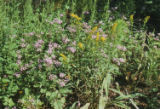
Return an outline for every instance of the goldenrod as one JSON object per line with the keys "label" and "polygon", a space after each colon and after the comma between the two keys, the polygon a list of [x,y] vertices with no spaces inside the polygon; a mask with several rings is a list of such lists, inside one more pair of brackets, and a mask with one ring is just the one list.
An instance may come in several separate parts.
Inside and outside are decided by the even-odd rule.
{"label": "goldenrod", "polygon": [[79,48],[83,49],[83,45],[80,41],[78,44]]}
{"label": "goldenrod", "polygon": [[60,55],[63,59],[65,62],[67,59],[67,58],[62,52]]}
{"label": "goldenrod", "polygon": [[150,16],[146,16],[144,20],[144,24],[146,24],[150,18]]}
{"label": "goldenrod", "polygon": [[105,37],[101,37],[101,41],[103,42],[107,39]]}
{"label": "goldenrod", "polygon": [[95,27],[93,27],[92,31],[91,29],[91,34],[95,32],[98,28],[96,25]]}
{"label": "goldenrod", "polygon": [[17,92],[20,94],[21,94],[24,92],[22,91]]}
{"label": "goldenrod", "polygon": [[98,43],[99,39],[99,32],[97,32],[96,42],[97,41]]}
{"label": "goldenrod", "polygon": [[114,23],[112,27],[112,32],[113,34],[116,30],[118,23]]}
{"label": "goldenrod", "polygon": [[131,23],[133,23],[133,19],[134,15],[132,15],[134,14],[130,15],[130,19]]}
{"label": "goldenrod", "polygon": [[81,20],[81,18],[75,14],[71,13],[70,16],[78,20]]}

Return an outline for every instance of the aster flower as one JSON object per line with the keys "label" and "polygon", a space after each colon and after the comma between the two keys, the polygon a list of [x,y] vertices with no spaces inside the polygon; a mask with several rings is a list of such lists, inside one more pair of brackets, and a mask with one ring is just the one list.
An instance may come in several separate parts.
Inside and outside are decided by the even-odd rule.
{"label": "aster flower", "polygon": [[59,76],[60,78],[64,78],[66,74],[62,73],[60,73]]}
{"label": "aster flower", "polygon": [[127,51],[126,47],[124,46],[118,45],[117,48],[118,49],[122,51]]}
{"label": "aster flower", "polygon": [[20,65],[21,64],[21,60],[19,58],[16,63],[16,64]]}
{"label": "aster flower", "polygon": [[48,78],[50,80],[58,79],[57,78],[57,76],[53,74],[50,74]]}
{"label": "aster flower", "polygon": [[89,24],[85,22],[84,21],[83,26],[85,29],[90,29],[92,27],[88,25]]}
{"label": "aster flower", "polygon": [[56,60],[53,60],[54,65],[57,67],[61,66],[62,63]]}
{"label": "aster flower", "polygon": [[65,85],[65,82],[63,81],[59,81],[59,85],[62,87],[66,86]]}
{"label": "aster flower", "polygon": [[44,62],[45,62],[47,66],[51,66],[53,63],[52,59],[50,57],[46,57],[44,60]]}
{"label": "aster flower", "polygon": [[75,46],[76,45],[76,41],[73,41],[72,44],[73,45]]}
{"label": "aster flower", "polygon": [[63,37],[62,40],[63,43],[66,44],[70,41],[67,37]]}
{"label": "aster flower", "polygon": [[92,37],[92,39],[96,39],[97,36],[93,34]]}
{"label": "aster flower", "polygon": [[21,45],[22,48],[25,48],[26,46],[25,42],[24,44],[23,42]]}
{"label": "aster flower", "polygon": [[66,49],[72,53],[75,53],[76,51],[77,50],[73,47],[69,47]]}
{"label": "aster flower", "polygon": [[70,33],[75,33],[76,31],[76,29],[72,27],[68,26],[67,28]]}
{"label": "aster flower", "polygon": [[45,42],[42,40],[38,40],[34,45],[34,47],[38,50],[36,51],[41,51],[42,44]]}
{"label": "aster flower", "polygon": [[85,11],[85,12],[82,13],[85,14],[87,15],[91,13],[89,11]]}
{"label": "aster flower", "polygon": [[53,21],[53,22],[58,24],[62,24],[62,20],[61,20],[57,18],[56,17]]}
{"label": "aster flower", "polygon": [[28,33],[29,36],[32,36],[36,33],[33,32]]}
{"label": "aster flower", "polygon": [[53,43],[53,48],[60,48],[60,45],[56,43]]}
{"label": "aster flower", "polygon": [[13,74],[15,75],[13,76],[16,76],[18,79],[20,76],[21,75],[17,72]]}
{"label": "aster flower", "polygon": [[119,58],[119,62],[121,63],[125,63],[126,62],[125,59],[121,58]]}
{"label": "aster flower", "polygon": [[63,17],[64,15],[65,14],[60,14],[60,17]]}

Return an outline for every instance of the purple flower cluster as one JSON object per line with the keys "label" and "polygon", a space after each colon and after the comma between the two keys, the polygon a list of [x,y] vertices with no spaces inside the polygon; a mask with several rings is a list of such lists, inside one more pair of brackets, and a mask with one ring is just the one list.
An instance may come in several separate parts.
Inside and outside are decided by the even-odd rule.
{"label": "purple flower cluster", "polygon": [[66,49],[72,53],[75,53],[76,51],[77,50],[73,47],[69,47]]}
{"label": "purple flower cluster", "polygon": [[47,56],[44,60],[44,61],[48,67],[52,65],[53,63],[53,62],[52,58],[48,57]]}
{"label": "purple flower cluster", "polygon": [[50,22],[47,18],[46,21],[46,22],[51,24],[52,25],[56,23],[57,24],[62,24],[63,23],[62,20],[58,19],[59,18],[55,18],[51,21]]}
{"label": "purple flower cluster", "polygon": [[52,80],[57,79],[57,76],[53,74],[50,74],[48,78],[48,79],[52,81]]}
{"label": "purple flower cluster", "polygon": [[64,87],[69,81],[69,79],[61,79],[63,80],[59,80],[58,83],[60,86],[60,87]]}
{"label": "purple flower cluster", "polygon": [[57,67],[61,66],[62,63],[60,61],[56,60],[56,56],[52,55],[54,56],[48,57],[50,56],[45,56],[45,57],[44,61],[47,67],[51,67],[53,64]]}
{"label": "purple flower cluster", "polygon": [[58,24],[62,24],[62,20],[61,20],[57,18],[56,17],[53,21],[53,22]]}
{"label": "purple flower cluster", "polygon": [[41,51],[42,49],[41,50],[42,46],[42,44],[45,42],[43,40],[39,40],[35,43],[34,47],[38,50],[36,51]]}
{"label": "purple flower cluster", "polygon": [[17,59],[18,57],[16,64],[20,65],[21,63],[21,59],[22,57],[19,50],[17,52]]}
{"label": "purple flower cluster", "polygon": [[66,74],[62,73],[59,73],[59,77],[62,78],[64,78]]}
{"label": "purple flower cluster", "polygon": [[66,37],[63,37],[62,40],[63,43],[66,44],[71,41]]}
{"label": "purple flower cluster", "polygon": [[124,46],[118,45],[117,48],[118,49],[122,51],[127,51],[126,47]]}
{"label": "purple flower cluster", "polygon": [[22,42],[21,45],[22,48],[24,48],[28,45],[25,43],[25,41],[22,37],[21,42]]}
{"label": "purple flower cluster", "polygon": [[70,33],[75,33],[76,31],[75,27],[68,26],[67,28]]}
{"label": "purple flower cluster", "polygon": [[125,59],[121,58],[113,58],[113,62],[117,64],[119,66],[121,63],[125,63],[127,61]]}
{"label": "purple flower cluster", "polygon": [[31,36],[35,35],[35,32],[32,32],[28,33],[24,33],[24,36]]}

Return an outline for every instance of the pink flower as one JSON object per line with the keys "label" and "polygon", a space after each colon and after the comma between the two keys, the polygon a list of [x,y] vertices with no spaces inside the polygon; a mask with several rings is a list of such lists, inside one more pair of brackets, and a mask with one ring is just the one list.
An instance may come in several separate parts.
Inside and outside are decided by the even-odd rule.
{"label": "pink flower", "polygon": [[125,59],[121,58],[119,58],[119,62],[121,63],[125,63],[126,62]]}
{"label": "pink flower", "polygon": [[62,20],[56,18],[52,21],[58,24],[62,24]]}
{"label": "pink flower", "polygon": [[16,63],[16,64],[20,65],[21,64],[21,60],[19,58]]}
{"label": "pink flower", "polygon": [[50,57],[46,57],[46,59],[44,60],[47,66],[51,66],[53,63],[52,59]]}
{"label": "pink flower", "polygon": [[70,41],[67,37],[63,37],[62,40],[63,43],[66,44]]}
{"label": "pink flower", "polygon": [[68,31],[71,33],[75,33],[76,31],[76,29],[72,27],[68,26],[70,27],[67,27]]}
{"label": "pink flower", "polygon": [[53,74],[50,74],[48,78],[50,80],[57,79],[57,76]]}
{"label": "pink flower", "polygon": [[53,60],[54,63],[56,67],[62,66],[61,65],[62,63],[56,60]]}
{"label": "pink flower", "polygon": [[42,44],[45,42],[43,40],[39,40],[35,43],[34,47],[38,50],[36,51],[41,51]]}
{"label": "pink flower", "polygon": [[74,41],[73,40],[72,45],[76,46],[76,41]]}
{"label": "pink flower", "polygon": [[24,65],[24,67],[21,67],[20,70],[21,72],[26,70],[27,69]]}
{"label": "pink flower", "polygon": [[48,54],[52,54],[53,50],[52,48],[49,48],[47,52]]}
{"label": "pink flower", "polygon": [[54,60],[56,59],[56,56],[53,55],[51,58]]}
{"label": "pink flower", "polygon": [[73,47],[69,47],[66,49],[72,53],[75,53],[76,51],[77,50]]}
{"label": "pink flower", "polygon": [[14,73],[14,77],[15,75],[18,79],[20,76],[21,75],[17,72],[18,73]]}
{"label": "pink flower", "polygon": [[90,13],[89,11],[85,11],[85,12],[82,13],[85,14],[86,14],[86,15]]}
{"label": "pink flower", "polygon": [[89,24],[85,22],[84,21],[83,26],[85,29],[90,29],[92,27],[88,25]]}
{"label": "pink flower", "polygon": [[33,32],[28,33],[29,36],[32,36],[36,33]]}
{"label": "pink flower", "polygon": [[60,13],[60,17],[63,17],[65,15],[61,14]]}
{"label": "pink flower", "polygon": [[154,38],[154,40],[159,41],[159,40],[158,36],[157,38]]}
{"label": "pink flower", "polygon": [[60,78],[64,78],[65,76],[65,74],[64,73],[60,73],[59,76]]}
{"label": "pink flower", "polygon": [[21,41],[24,42],[26,41],[22,38]]}
{"label": "pink flower", "polygon": [[60,81],[59,84],[62,88],[63,87],[65,86],[65,82],[64,81]]}
{"label": "pink flower", "polygon": [[60,48],[60,45],[56,43],[53,43],[53,48]]}
{"label": "pink flower", "polygon": [[106,34],[101,34],[103,35],[101,36],[106,38],[108,35]]}
{"label": "pink flower", "polygon": [[97,36],[96,35],[92,35],[92,39],[96,39]]}
{"label": "pink flower", "polygon": [[22,48],[25,48],[26,46],[25,42],[24,44],[23,42],[21,45]]}
{"label": "pink flower", "polygon": [[98,29],[99,32],[103,32],[103,29],[101,28]]}
{"label": "pink flower", "polygon": [[22,57],[19,53],[17,57],[19,58],[17,59],[19,59],[23,58]]}
{"label": "pink flower", "polygon": [[122,46],[118,45],[117,48],[122,51],[127,51],[127,50],[125,46]]}

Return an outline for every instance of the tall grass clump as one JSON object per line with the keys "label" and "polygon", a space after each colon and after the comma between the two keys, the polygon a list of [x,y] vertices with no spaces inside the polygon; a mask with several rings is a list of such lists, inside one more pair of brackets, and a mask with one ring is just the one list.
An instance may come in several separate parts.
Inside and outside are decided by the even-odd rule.
{"label": "tall grass clump", "polygon": [[[9,109],[74,109],[89,109],[122,108],[126,109],[143,107],[148,108],[154,108],[159,106],[158,101],[159,80],[159,65],[160,52],[159,37],[153,37],[153,33],[147,33],[144,29],[146,25],[143,26],[141,30],[129,29],[134,27],[128,19],[110,19],[112,16],[109,11],[109,0],[105,4],[104,9],[106,9],[102,15],[96,17],[98,15],[97,4],[99,0],[87,3],[89,1],[83,0],[82,3],[84,4],[85,10],[81,9],[79,1],[74,0],[70,1],[44,1],[36,2],[31,0],[17,1],[1,1],[0,8],[0,53],[0,101],[0,108]],[[86,14],[86,10],[91,11],[90,15]],[[149,97],[156,97],[153,99],[149,99]],[[144,91],[139,89],[142,88],[146,89]],[[141,100],[143,99],[147,99],[143,102]],[[153,92],[154,94],[150,96]]]}

